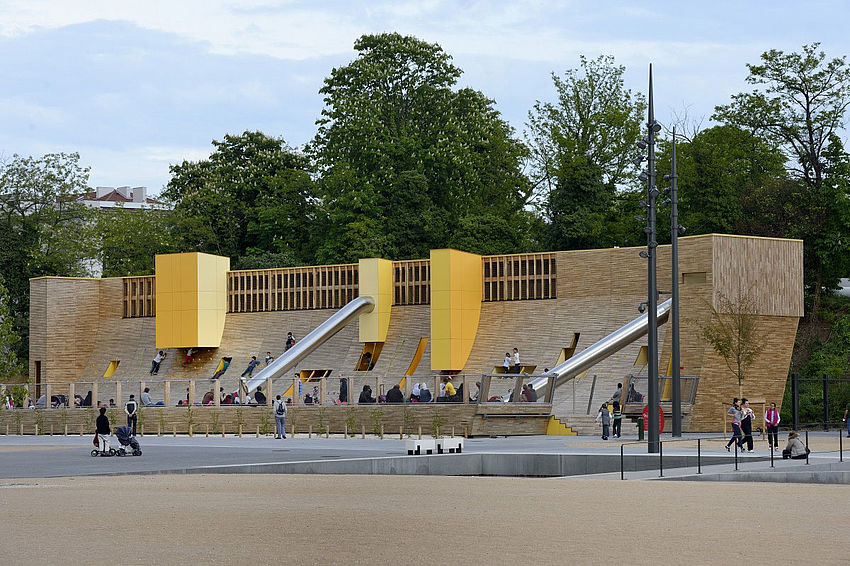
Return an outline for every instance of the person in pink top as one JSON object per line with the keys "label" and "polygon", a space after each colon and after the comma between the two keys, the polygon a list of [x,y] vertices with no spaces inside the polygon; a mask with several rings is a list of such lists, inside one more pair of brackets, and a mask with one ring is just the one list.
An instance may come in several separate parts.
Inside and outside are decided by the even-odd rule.
{"label": "person in pink top", "polygon": [[766,427],[768,439],[768,444],[774,448],[774,450],[778,449],[778,425],[781,419],[775,403],[771,403],[771,407],[764,413],[764,420]]}

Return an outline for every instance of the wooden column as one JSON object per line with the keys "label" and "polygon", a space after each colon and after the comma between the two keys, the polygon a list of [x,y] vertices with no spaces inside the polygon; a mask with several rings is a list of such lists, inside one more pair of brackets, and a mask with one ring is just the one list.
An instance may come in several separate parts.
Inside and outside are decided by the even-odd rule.
{"label": "wooden column", "polygon": [[432,402],[437,402],[438,397],[439,399],[440,392],[441,376],[438,375],[434,377],[434,388],[432,392]]}
{"label": "wooden column", "polygon": [[49,383],[44,383],[45,404],[45,408],[51,408],[51,401],[52,385]]}
{"label": "wooden column", "polygon": [[116,389],[115,400],[116,406],[122,406],[122,384],[120,381],[116,381]]}
{"label": "wooden column", "polygon": [[68,398],[68,406],[73,409],[74,405],[75,387],[75,383],[71,382],[73,383],[69,383],[68,389],[69,393]]}
{"label": "wooden column", "polygon": [[171,382],[166,380],[163,384],[163,402],[165,406],[171,406],[170,397],[170,388]]}
{"label": "wooden column", "polygon": [[93,381],[92,386],[92,400],[91,398],[92,403],[92,407],[99,407],[100,405],[98,397],[98,383]]}
{"label": "wooden column", "polygon": [[469,403],[469,394],[468,381],[465,373],[462,377],[462,382],[463,390],[462,401],[465,405]]}
{"label": "wooden column", "polygon": [[190,406],[194,406],[196,395],[195,380],[191,380],[188,387],[189,391],[188,392],[188,400]]}
{"label": "wooden column", "polygon": [[267,404],[271,405],[274,399],[272,389],[272,380],[270,376],[265,382],[266,388],[265,395],[266,393]]}
{"label": "wooden column", "polygon": [[146,384],[144,380],[141,380],[139,383],[138,400],[139,406],[142,406],[141,399],[141,395],[144,391]]}
{"label": "wooden column", "polygon": [[218,379],[213,380],[214,400],[214,406],[219,408],[221,399],[220,396],[220,380]]}
{"label": "wooden column", "polygon": [[320,405],[324,406],[326,404],[327,386],[327,377],[320,377]]}
{"label": "wooden column", "polygon": [[300,399],[299,388],[300,380],[297,376],[293,378],[292,403],[294,405],[300,404]]}

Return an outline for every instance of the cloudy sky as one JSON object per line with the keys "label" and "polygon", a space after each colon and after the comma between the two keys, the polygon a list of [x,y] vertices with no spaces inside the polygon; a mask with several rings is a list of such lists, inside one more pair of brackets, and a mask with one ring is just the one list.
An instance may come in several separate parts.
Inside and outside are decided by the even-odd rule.
{"label": "cloudy sky", "polygon": [[850,4],[844,1],[652,2],[545,0],[300,1],[296,0],[88,0],[0,0],[0,85],[0,157],[78,151],[91,172],[91,186],[142,185],[157,193],[169,179],[168,164],[208,156],[211,140],[252,128],[282,137],[295,147],[311,139],[323,103],[317,92],[331,69],[353,60],[353,43],[361,34],[395,31],[440,44],[464,72],[460,84],[483,91],[521,135],[528,111],[536,100],[552,100],[551,73],[578,66],[578,55],[610,54],[627,67],[627,87],[645,92],[648,64],[654,64],[657,115],[668,123],[676,114],[707,122],[715,104],[727,103],[730,94],[746,89],[746,66],[767,49],[798,50],[802,44],[819,41],[829,56],[850,54],[847,26]]}

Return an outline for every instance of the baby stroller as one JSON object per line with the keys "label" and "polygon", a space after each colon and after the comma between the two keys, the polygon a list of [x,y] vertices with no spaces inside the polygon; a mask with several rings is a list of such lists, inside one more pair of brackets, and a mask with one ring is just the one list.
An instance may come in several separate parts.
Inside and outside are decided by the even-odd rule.
{"label": "baby stroller", "polygon": [[142,452],[136,437],[131,434],[131,429],[127,426],[120,426],[115,429],[115,434],[120,446],[117,451],[117,455],[122,456],[127,455],[127,449],[124,447],[130,447],[132,456],[141,456]]}

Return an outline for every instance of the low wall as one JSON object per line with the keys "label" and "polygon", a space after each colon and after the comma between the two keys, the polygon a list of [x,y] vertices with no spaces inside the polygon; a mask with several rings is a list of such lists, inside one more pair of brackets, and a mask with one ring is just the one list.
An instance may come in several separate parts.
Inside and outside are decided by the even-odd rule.
{"label": "low wall", "polygon": [[[510,404],[485,405],[439,404],[416,404],[394,405],[381,404],[365,406],[291,406],[288,411],[286,425],[288,431],[339,434],[380,434],[392,435],[400,433],[433,435],[437,433],[470,436],[495,436],[545,434],[547,417],[551,412],[551,405],[537,404],[523,406]],[[275,428],[273,410],[268,406],[242,406],[140,407],[137,427],[139,434],[257,434],[273,434]],[[0,434],[70,434],[93,433],[98,412],[96,408],[60,408],[0,410]],[[118,426],[127,423],[123,407],[112,407],[107,410],[111,423]]]}

